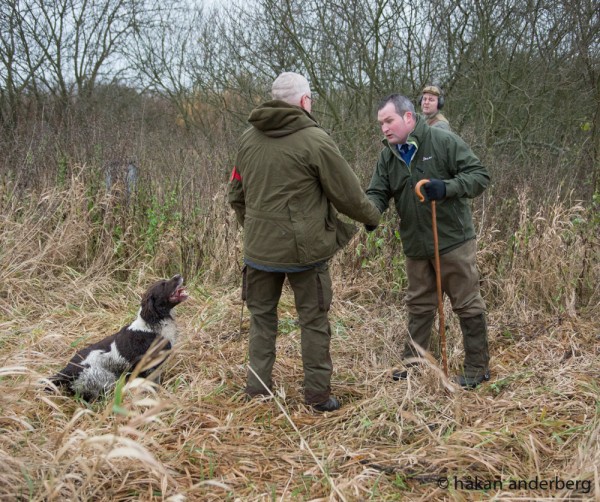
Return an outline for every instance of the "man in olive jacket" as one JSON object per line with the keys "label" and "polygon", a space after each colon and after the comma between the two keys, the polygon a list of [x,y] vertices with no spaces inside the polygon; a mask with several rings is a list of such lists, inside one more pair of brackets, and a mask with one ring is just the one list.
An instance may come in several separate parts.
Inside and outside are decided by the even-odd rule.
{"label": "man in olive jacket", "polygon": [[[392,94],[381,101],[378,110],[378,120],[386,139],[368,190],[367,195],[383,213],[388,207],[390,199],[394,199],[397,212],[400,217],[400,235],[406,259],[408,286],[406,301],[409,316],[408,327],[409,336],[404,351],[405,367],[410,367],[412,358],[419,356],[414,343],[427,350],[437,307],[437,297],[431,212],[431,205],[419,201],[413,189],[422,178],[431,180],[423,186],[427,199],[437,201],[437,220],[442,288],[451,300],[453,310],[460,319],[465,355],[463,369],[456,379],[462,387],[472,388],[489,379],[489,359],[485,304],[480,294],[478,273],[476,263],[476,238],[469,200],[483,193],[490,181],[487,170],[462,139],[450,132],[429,126],[423,117],[416,115],[413,104],[404,95]],[[393,374],[395,380],[406,379],[407,371],[396,370]]]}
{"label": "man in olive jacket", "polygon": [[301,347],[304,372],[305,403],[320,411],[333,411],[340,407],[339,401],[330,394],[330,382],[333,368],[330,353],[330,327],[327,315],[333,295],[327,260],[349,241],[356,230],[354,226],[337,219],[337,210],[369,226],[377,226],[381,214],[365,195],[355,174],[341,155],[336,145],[310,114],[312,97],[308,81],[299,74],[287,72],[280,75],[272,85],[272,100],[264,103],[251,112],[249,119],[251,126],[241,137],[236,162],[229,184],[229,200],[244,231],[244,296],[251,314],[249,349],[249,370],[247,376],[246,393],[251,396],[267,394],[272,387],[272,369],[275,361],[277,326],[277,308],[286,276],[293,290],[301,331]]}
{"label": "man in olive jacket", "polygon": [[449,122],[447,118],[440,111],[443,107],[445,103],[445,99],[439,87],[431,85],[429,85],[424,88],[418,101],[424,116],[428,125],[432,127],[438,127],[447,130],[451,130]]}

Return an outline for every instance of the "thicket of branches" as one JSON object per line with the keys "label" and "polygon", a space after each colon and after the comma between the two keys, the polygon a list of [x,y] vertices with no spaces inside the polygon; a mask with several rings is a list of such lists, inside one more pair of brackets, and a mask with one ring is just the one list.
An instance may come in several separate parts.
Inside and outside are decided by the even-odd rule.
{"label": "thicket of branches", "polygon": [[258,0],[203,8],[196,3],[148,0],[0,0],[0,174],[22,187],[48,187],[65,180],[74,165],[83,165],[92,182],[100,187],[106,166],[134,162],[149,189],[160,193],[186,190],[196,207],[206,198],[214,197],[230,169],[236,139],[251,108],[267,97],[272,79],[282,71],[297,71],[308,76],[317,99],[314,113],[337,141],[365,184],[380,148],[374,112],[378,99],[391,92],[401,92],[416,99],[424,83],[436,83],[446,91],[446,112],[455,131],[466,139],[490,169],[494,180],[487,216],[501,215],[504,222],[517,205],[518,193],[527,187],[533,203],[541,206],[558,192],[590,203],[600,188],[600,16],[593,0],[535,0],[525,3],[513,0],[436,0],[428,3],[393,0],[318,0]]}

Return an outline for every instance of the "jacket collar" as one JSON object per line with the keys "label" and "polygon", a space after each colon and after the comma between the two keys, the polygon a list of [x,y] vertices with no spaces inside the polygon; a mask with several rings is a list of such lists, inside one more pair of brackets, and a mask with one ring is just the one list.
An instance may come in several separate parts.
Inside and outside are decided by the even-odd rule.
{"label": "jacket collar", "polygon": [[319,126],[312,115],[300,107],[278,100],[272,100],[261,104],[251,112],[248,121],[252,126],[260,131],[264,134],[271,137],[280,137],[288,135],[305,128]]}

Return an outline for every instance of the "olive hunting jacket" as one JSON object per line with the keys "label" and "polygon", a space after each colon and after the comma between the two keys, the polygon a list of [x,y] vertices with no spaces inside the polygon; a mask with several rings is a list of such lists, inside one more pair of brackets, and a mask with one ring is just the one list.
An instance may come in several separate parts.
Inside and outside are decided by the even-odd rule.
{"label": "olive hunting jacket", "polygon": [[434,114],[430,116],[425,116],[427,124],[432,127],[436,127],[441,128],[447,130],[451,130],[451,128],[448,119],[439,111]]}
{"label": "olive hunting jacket", "polygon": [[415,186],[421,179],[442,179],[446,185],[446,198],[436,202],[437,225],[440,253],[449,252],[475,237],[470,200],[481,194],[489,184],[490,178],[487,170],[465,142],[458,136],[442,129],[428,126],[423,117],[418,115],[415,128],[406,140],[417,148],[409,166],[402,160],[395,145],[389,144],[387,140],[382,141],[385,146],[381,153],[367,193],[382,213],[388,208],[390,199],[394,199],[396,209],[400,219],[400,235],[404,252],[409,258],[424,259],[434,257],[431,205],[428,201],[421,204],[415,192]]}
{"label": "olive hunting jacket", "polygon": [[356,231],[355,227],[338,219],[337,211],[363,223],[378,225],[380,213],[361,188],[358,178],[342,156],[331,138],[305,110],[282,101],[274,100],[261,105],[251,112],[249,121],[252,126],[241,137],[235,164],[229,183],[229,202],[235,211],[238,222],[244,227],[244,256],[249,262],[267,267],[282,268],[315,264],[327,260],[349,241]]}

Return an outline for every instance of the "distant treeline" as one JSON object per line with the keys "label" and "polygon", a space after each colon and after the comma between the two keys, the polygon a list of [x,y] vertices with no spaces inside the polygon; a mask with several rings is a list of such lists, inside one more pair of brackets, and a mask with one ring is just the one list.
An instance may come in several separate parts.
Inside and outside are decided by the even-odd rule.
{"label": "distant treeline", "polygon": [[467,140],[493,172],[496,193],[507,199],[526,185],[535,199],[559,192],[564,197],[574,189],[578,197],[589,202],[600,187],[600,15],[594,0],[522,2],[515,0],[435,0],[429,2],[390,0],[258,0],[204,8],[196,2],[119,0],[82,1],[0,0],[0,140],[3,153],[0,172],[27,187],[62,179],[73,162],[100,171],[107,165],[136,163],[142,176],[151,174],[156,179],[195,175],[209,192],[225,178],[237,137],[251,108],[267,97],[272,79],[282,71],[297,71],[309,77],[316,98],[315,115],[332,134],[364,182],[368,178],[379,147],[375,115],[376,102],[389,92],[401,92],[416,100],[423,85],[432,82],[444,88],[447,114],[455,131]]}

